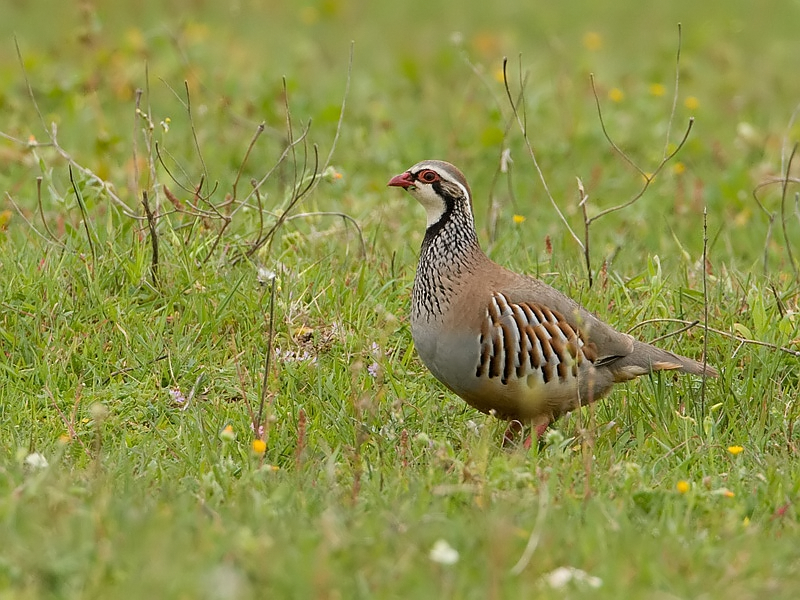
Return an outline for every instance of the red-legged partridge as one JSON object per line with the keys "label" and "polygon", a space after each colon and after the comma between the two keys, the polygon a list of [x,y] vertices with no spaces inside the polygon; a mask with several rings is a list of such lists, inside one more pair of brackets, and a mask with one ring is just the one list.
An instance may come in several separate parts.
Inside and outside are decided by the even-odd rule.
{"label": "red-legged partridge", "polygon": [[673,370],[700,375],[717,376],[717,371],[696,361],[660,349],[613,329],[567,296],[539,280],[512,272],[490,260],[479,247],[473,216],[470,189],[464,176],[455,166],[443,161],[425,160],[389,180],[388,185],[405,189],[422,204],[427,214],[427,228],[422,245],[412,294],[411,327],[413,339],[421,360],[438,380],[476,409],[507,419],[533,424],[538,435],[562,414],[601,398],[616,384],[657,370]]}

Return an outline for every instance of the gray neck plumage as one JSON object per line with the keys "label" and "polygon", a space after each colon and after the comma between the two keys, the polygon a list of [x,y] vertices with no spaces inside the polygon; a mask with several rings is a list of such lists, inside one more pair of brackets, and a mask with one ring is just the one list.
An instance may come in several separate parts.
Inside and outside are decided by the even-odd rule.
{"label": "gray neck plumage", "polygon": [[472,271],[484,257],[479,245],[472,215],[467,212],[453,209],[451,204],[438,221],[429,226],[423,239],[412,296],[412,309],[416,318],[434,319],[442,315],[449,304],[454,290],[460,287],[462,278]]}

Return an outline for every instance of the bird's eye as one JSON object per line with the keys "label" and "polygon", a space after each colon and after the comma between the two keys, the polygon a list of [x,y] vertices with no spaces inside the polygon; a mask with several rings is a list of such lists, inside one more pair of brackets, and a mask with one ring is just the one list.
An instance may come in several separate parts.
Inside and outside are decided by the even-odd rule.
{"label": "bird's eye", "polygon": [[421,171],[418,175],[418,179],[426,183],[432,183],[438,180],[439,178],[438,174],[434,171],[429,169]]}

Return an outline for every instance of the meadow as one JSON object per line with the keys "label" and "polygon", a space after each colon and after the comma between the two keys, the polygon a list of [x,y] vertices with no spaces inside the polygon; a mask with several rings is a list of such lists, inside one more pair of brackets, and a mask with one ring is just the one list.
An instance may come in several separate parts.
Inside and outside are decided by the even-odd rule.
{"label": "meadow", "polygon": [[[800,3],[779,1],[677,2],[542,3],[410,1],[393,5],[339,0],[212,3],[189,0],[172,2],[3,3],[0,14],[0,599],[113,598],[796,598],[800,592],[800,219],[796,65]],[[471,182],[481,242],[491,258],[515,270],[541,277],[623,331],[720,368],[716,381],[664,373],[619,386],[608,398],[562,419],[532,448],[502,446],[504,423],[474,411],[436,382],[414,353],[407,317],[425,211],[386,181],[423,158],[442,158],[460,166]]]}

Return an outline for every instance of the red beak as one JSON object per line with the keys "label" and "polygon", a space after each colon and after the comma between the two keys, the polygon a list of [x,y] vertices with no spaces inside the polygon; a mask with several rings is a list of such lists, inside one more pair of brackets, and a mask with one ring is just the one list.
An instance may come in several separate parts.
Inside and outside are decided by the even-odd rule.
{"label": "red beak", "polygon": [[400,187],[406,189],[414,185],[414,182],[412,176],[409,172],[405,172],[392,178],[387,185],[394,187]]}

